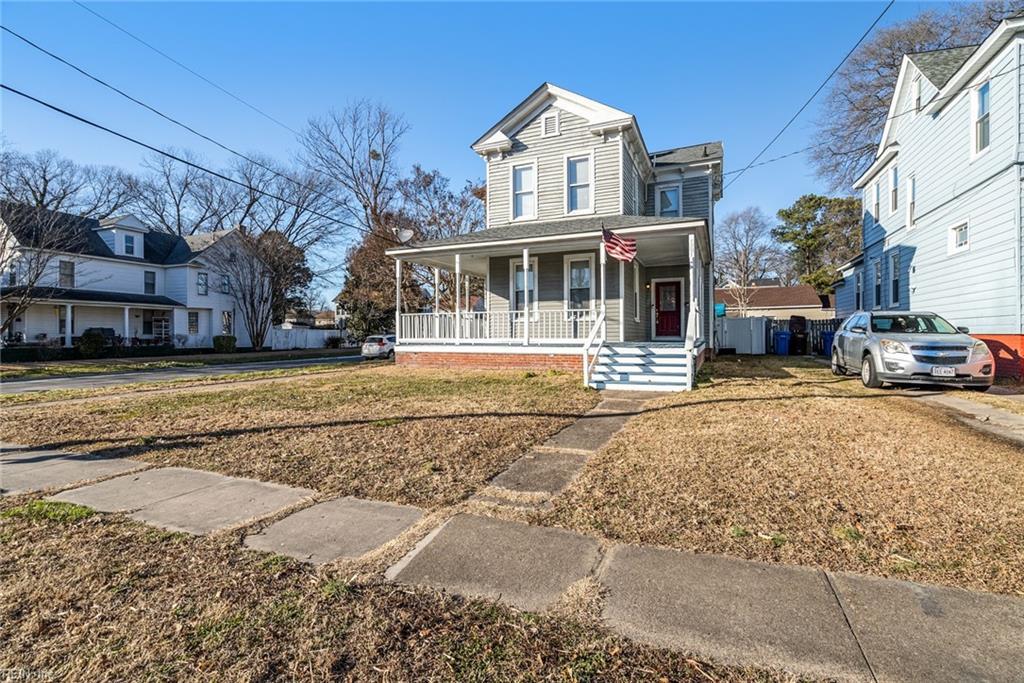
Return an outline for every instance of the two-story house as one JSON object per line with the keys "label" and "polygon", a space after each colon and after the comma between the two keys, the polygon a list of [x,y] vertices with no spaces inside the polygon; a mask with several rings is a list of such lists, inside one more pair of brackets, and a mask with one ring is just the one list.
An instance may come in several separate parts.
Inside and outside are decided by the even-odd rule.
{"label": "two-story house", "polygon": [[[651,153],[633,115],[545,82],[471,145],[486,164],[486,229],[448,239],[425,241],[387,251],[396,261],[396,358],[399,363],[430,366],[556,368],[582,370],[585,383],[597,387],[666,390],[689,388],[712,338],[712,259],[714,205],[722,193],[723,144],[712,142]],[[430,267],[455,273],[460,290],[450,311],[403,312],[399,283],[404,263]],[[604,229],[621,239],[635,240],[636,254],[631,261],[609,257]],[[484,285],[483,311],[469,309],[463,300],[467,275]]]}
{"label": "two-story house", "polygon": [[[98,220],[0,202],[0,215],[13,257],[4,259],[5,272],[1,273],[0,314],[5,320],[12,315],[10,301],[23,296],[25,287],[31,287],[28,307],[17,313],[7,331],[7,340],[35,344],[71,346],[75,338],[88,328],[112,329],[128,344],[172,343],[184,347],[211,347],[213,335],[233,334],[241,347],[252,345],[227,278],[218,271],[215,245],[231,239],[232,230],[182,237],[151,229],[131,215]],[[28,275],[26,254],[37,247],[40,231],[63,236],[59,241],[48,241],[48,255],[33,260],[41,272]]]}
{"label": "two-story house", "polygon": [[854,186],[864,193],[863,253],[842,268],[836,291],[837,315],[844,317],[860,309],[931,310],[970,330],[973,335],[987,342],[997,360],[998,374],[1021,376],[1024,372],[1024,296],[1021,264],[1024,253],[1022,166],[1024,159],[1024,69],[1024,17],[1005,20],[982,44],[905,55],[875,160]]}

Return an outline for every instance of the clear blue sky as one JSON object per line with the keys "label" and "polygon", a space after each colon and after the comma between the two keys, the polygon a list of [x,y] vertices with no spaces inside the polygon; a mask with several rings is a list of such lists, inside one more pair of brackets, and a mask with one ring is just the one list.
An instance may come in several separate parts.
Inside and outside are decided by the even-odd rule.
{"label": "clear blue sky", "polygon": [[[544,80],[634,113],[652,150],[719,139],[725,142],[726,170],[741,168],[777,132],[883,8],[882,2],[832,3],[483,4],[309,3],[88,3],[91,7],[296,129],[310,117],[358,98],[372,98],[403,114],[412,126],[402,149],[402,163],[439,169],[457,184],[483,176],[483,164],[468,145]],[[72,3],[2,3],[4,25],[232,147],[288,158],[297,148],[291,134],[155,54]],[[190,148],[215,166],[227,162],[226,154],[130,103],[8,36],[2,35],[2,82],[158,146]],[[3,135],[21,151],[51,147],[78,161],[137,169],[143,151],[8,94],[0,101]],[[718,206],[718,215],[756,204],[771,214],[805,192],[824,191],[803,156],[748,171]],[[818,108],[813,106],[772,148],[766,158],[806,147]],[[925,3],[901,2],[889,11],[884,24],[921,12]]]}

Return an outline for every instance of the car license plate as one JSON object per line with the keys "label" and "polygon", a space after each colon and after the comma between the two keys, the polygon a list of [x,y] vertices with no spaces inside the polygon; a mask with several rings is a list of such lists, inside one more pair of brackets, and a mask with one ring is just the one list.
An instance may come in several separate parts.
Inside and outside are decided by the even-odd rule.
{"label": "car license plate", "polygon": [[948,366],[933,366],[931,369],[931,375],[938,377],[955,377],[956,375],[955,368]]}

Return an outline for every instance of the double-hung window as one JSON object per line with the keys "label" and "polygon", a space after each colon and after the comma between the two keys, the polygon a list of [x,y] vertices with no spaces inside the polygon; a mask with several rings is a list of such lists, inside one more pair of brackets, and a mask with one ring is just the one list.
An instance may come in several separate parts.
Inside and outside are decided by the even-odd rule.
{"label": "double-hung window", "polygon": [[536,175],[537,167],[535,161],[527,164],[514,165],[512,169],[512,220],[529,219],[536,218]]}
{"label": "double-hung window", "polygon": [[58,286],[62,288],[75,288],[75,262],[62,260],[59,263],[59,279]]}
{"label": "double-hung window", "polygon": [[152,336],[154,327],[153,323],[154,317],[154,311],[146,309],[142,313],[142,334],[145,336]]}
{"label": "double-hung window", "polygon": [[188,334],[193,335],[199,335],[199,315],[198,311],[188,311],[187,316],[187,324]]}
{"label": "double-hung window", "polygon": [[881,260],[876,260],[873,265],[874,283],[874,298],[872,304],[874,308],[881,308],[882,295],[883,291],[883,280]]}
{"label": "double-hung window", "polygon": [[893,307],[899,305],[900,301],[901,277],[901,258],[898,251],[890,256],[890,303]]}
{"label": "double-hung window", "polygon": [[986,82],[974,91],[974,153],[979,153],[988,148],[990,143],[990,82]]}
{"label": "double-hung window", "polygon": [[512,266],[511,279],[512,303],[514,311],[521,311],[525,310],[527,290],[529,286],[529,299],[530,309],[538,310],[537,287],[537,258],[530,258],[528,277],[524,272],[522,259],[512,260]]}
{"label": "double-hung window", "polygon": [[124,237],[124,251],[126,255],[135,255],[135,235],[126,234]]}
{"label": "double-hung window", "polygon": [[208,293],[208,273],[204,272],[199,272],[197,275],[197,294],[201,296],[206,296]]}
{"label": "double-hung window", "polygon": [[877,224],[880,219],[880,198],[881,194],[880,190],[881,182],[879,181],[873,185],[873,209],[872,214],[873,222]]}
{"label": "double-hung window", "polygon": [[863,291],[864,283],[863,272],[857,272],[855,275],[855,310],[862,310],[863,306]]}
{"label": "double-hung window", "polygon": [[148,271],[144,271],[144,294],[156,294],[156,275],[155,271]]}
{"label": "double-hung window", "polygon": [[579,254],[564,256],[564,277],[565,287],[564,298],[567,311],[574,311],[591,310],[593,303],[594,280],[593,275],[594,258],[592,254]]}
{"label": "double-hung window", "polygon": [[593,197],[592,186],[593,158],[591,154],[577,156],[570,156],[566,158],[566,214],[585,213],[593,212]]}
{"label": "double-hung window", "polygon": [[221,333],[224,335],[234,335],[233,318],[233,312],[225,310],[226,311],[222,311],[221,322]]}
{"label": "double-hung window", "polygon": [[894,213],[898,210],[899,177],[898,168],[895,164],[890,170],[890,213]]}
{"label": "double-hung window", "polygon": [[657,186],[655,194],[655,211],[657,216],[664,217],[670,217],[681,216],[681,185],[675,185]]}
{"label": "double-hung window", "polygon": [[225,274],[221,275],[220,286],[220,292],[224,294],[230,294],[231,290],[230,277]]}
{"label": "double-hung window", "polygon": [[906,221],[908,230],[915,227],[916,217],[916,180],[915,176],[911,175],[908,180],[907,214],[907,218]]}

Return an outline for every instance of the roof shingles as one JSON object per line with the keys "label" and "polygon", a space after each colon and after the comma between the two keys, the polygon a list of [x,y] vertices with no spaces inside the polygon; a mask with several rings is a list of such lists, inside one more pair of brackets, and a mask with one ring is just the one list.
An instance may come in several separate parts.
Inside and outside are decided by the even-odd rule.
{"label": "roof shingles", "polygon": [[941,49],[907,54],[908,57],[928,80],[936,87],[941,89],[970,57],[978,49],[977,45]]}

